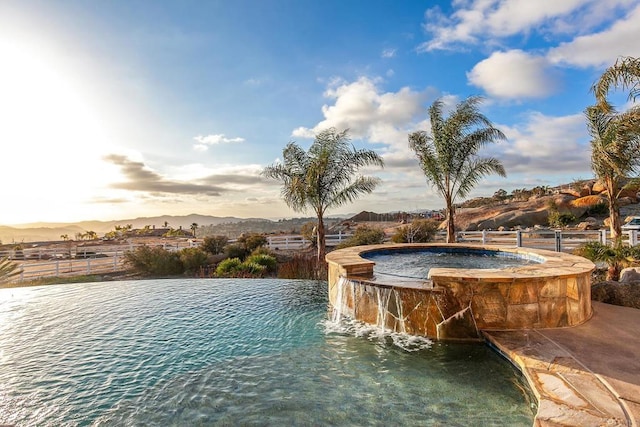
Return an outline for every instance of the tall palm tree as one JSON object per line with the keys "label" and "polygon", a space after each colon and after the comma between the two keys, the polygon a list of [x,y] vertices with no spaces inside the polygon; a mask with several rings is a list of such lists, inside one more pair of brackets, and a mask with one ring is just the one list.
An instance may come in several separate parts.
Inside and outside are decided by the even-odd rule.
{"label": "tall palm tree", "polygon": [[283,162],[266,167],[262,172],[264,176],[282,181],[282,197],[287,205],[295,211],[302,212],[310,208],[314,210],[317,220],[317,260],[323,262],[325,251],[325,230],[323,218],[328,209],[335,208],[353,201],[362,194],[371,193],[380,182],[379,178],[357,175],[358,170],[362,167],[373,165],[384,167],[383,159],[374,151],[363,149],[358,150],[349,143],[348,130],[340,132],[333,128],[319,132],[307,153],[294,142],[290,142],[283,150]]}
{"label": "tall palm tree", "polygon": [[631,174],[638,171],[640,165],[638,136],[640,129],[640,106],[633,107],[623,113],[618,114],[607,98],[610,90],[614,88],[629,90],[628,99],[634,101],[640,94],[640,58],[628,57],[620,57],[611,67],[607,68],[591,89],[596,97],[597,105],[586,109],[587,123],[592,139],[591,143],[592,151],[592,168],[597,177],[601,179],[607,189],[610,211],[610,228],[613,239],[619,239],[621,232],[621,221],[617,198],[620,192],[621,180]]}
{"label": "tall palm tree", "polygon": [[479,157],[477,153],[485,145],[505,139],[504,134],[492,124],[486,116],[479,112],[480,97],[470,97],[457,105],[447,118],[443,116],[444,103],[440,99],[435,101],[429,109],[431,132],[417,131],[409,134],[409,146],[416,154],[422,169],[427,179],[443,197],[446,205],[447,243],[455,242],[455,208],[454,203],[458,197],[465,198],[484,176],[493,173],[506,177],[505,169],[498,159],[489,157],[485,158]]}
{"label": "tall palm tree", "polygon": [[197,230],[199,226],[198,224],[194,222],[194,223],[191,224],[190,228],[192,232],[194,239],[196,236],[196,230]]}
{"label": "tall palm tree", "polygon": [[606,112],[610,112],[612,108],[607,99],[609,92],[612,88],[620,88],[624,90],[629,90],[628,100],[635,100],[640,94],[640,58],[628,57],[620,57],[615,63],[604,72],[596,83],[590,88],[596,97],[598,106]]}
{"label": "tall palm tree", "polygon": [[629,176],[640,171],[640,107],[633,108],[623,113],[618,113],[613,109],[606,111],[598,106],[590,106],[585,111],[587,125],[591,138],[591,165],[595,175],[603,184],[607,190],[606,194],[609,203],[610,219],[610,231],[614,241],[620,238],[622,225],[618,200],[624,180]]}

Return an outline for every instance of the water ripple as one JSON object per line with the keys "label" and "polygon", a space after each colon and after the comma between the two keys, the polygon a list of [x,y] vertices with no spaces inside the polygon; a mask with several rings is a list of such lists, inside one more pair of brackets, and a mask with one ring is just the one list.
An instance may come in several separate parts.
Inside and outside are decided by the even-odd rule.
{"label": "water ripple", "polygon": [[417,425],[444,423],[455,426],[457,417],[478,417],[496,425],[531,425],[532,415],[512,368],[484,346],[446,347],[421,341],[413,337],[376,336],[376,332],[329,331],[323,322],[328,311],[325,282],[269,280],[218,280],[214,279],[92,283],[34,288],[0,290],[0,423],[24,426],[137,425],[316,425],[320,424]]}

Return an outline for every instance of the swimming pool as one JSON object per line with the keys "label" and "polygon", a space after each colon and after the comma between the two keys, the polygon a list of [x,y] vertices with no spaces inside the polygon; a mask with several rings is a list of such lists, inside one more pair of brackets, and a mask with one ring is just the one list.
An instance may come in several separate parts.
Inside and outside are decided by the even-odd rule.
{"label": "swimming pool", "polygon": [[0,289],[0,423],[24,426],[69,425],[348,425],[468,425],[470,420],[478,424],[531,426],[533,418],[526,387],[512,366],[484,345],[442,343],[414,346],[407,340],[403,349],[393,344],[393,339],[352,323],[343,327],[327,323],[327,291],[325,282],[281,280],[182,279],[91,283],[30,288]]}

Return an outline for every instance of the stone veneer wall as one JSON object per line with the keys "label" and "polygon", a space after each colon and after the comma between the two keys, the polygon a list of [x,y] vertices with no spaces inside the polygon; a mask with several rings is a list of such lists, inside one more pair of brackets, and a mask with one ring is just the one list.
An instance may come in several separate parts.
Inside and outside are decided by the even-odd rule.
{"label": "stone veneer wall", "polygon": [[329,265],[329,298],[332,306],[340,302],[342,312],[350,317],[395,331],[441,339],[482,339],[481,330],[548,328],[571,326],[583,323],[591,316],[590,279],[594,264],[583,258],[567,254],[535,249],[494,247],[458,244],[446,246],[472,250],[485,249],[512,253],[526,258],[543,259],[543,263],[500,269],[483,270],[440,268],[432,268],[427,281],[403,281],[399,283],[378,283],[373,276],[374,262],[361,258],[361,254],[378,250],[404,250],[408,247],[418,249],[444,246],[440,244],[398,244],[365,246],[342,249],[329,253],[326,258]]}

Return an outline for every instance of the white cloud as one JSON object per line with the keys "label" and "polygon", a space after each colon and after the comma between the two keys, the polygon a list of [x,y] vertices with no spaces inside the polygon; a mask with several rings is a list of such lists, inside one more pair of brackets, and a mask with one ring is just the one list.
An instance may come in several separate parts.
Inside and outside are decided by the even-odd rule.
{"label": "white cloud", "polygon": [[489,11],[484,15],[487,19],[486,24],[491,34],[502,37],[529,31],[534,28],[549,22],[563,17],[588,3],[583,0],[538,0],[534,1],[528,0],[509,0],[498,3],[496,8]]}
{"label": "white cloud", "polygon": [[387,143],[380,134],[380,128],[396,128],[403,127],[412,122],[415,117],[425,111],[424,102],[436,92],[432,90],[417,92],[407,87],[402,88],[397,92],[382,92],[378,85],[381,80],[362,77],[354,82],[333,81],[324,93],[325,97],[335,101],[332,105],[325,104],[322,108],[322,112],[325,118],[312,128],[301,127],[294,130],[293,136],[304,137],[311,137],[321,130],[332,127],[339,129],[349,129],[352,137],[369,139],[369,141]]}
{"label": "white cloud", "polygon": [[418,129],[425,129],[425,118],[427,114],[427,101],[434,99],[437,95],[436,90],[431,88],[421,91],[415,91],[407,87],[402,88],[396,92],[384,92],[380,87],[381,80],[362,77],[353,82],[334,79],[323,95],[331,100],[333,104],[325,104],[322,108],[324,119],[311,128],[299,127],[293,131],[292,137],[313,138],[319,131],[332,127],[340,130],[349,128],[351,138],[364,139],[369,142],[383,144],[383,147],[379,150],[389,165],[386,170],[394,167],[405,170],[408,164],[415,168],[411,160],[416,156],[408,148],[408,134]]}
{"label": "white cloud", "polygon": [[539,98],[552,94],[558,86],[558,81],[546,58],[530,55],[520,50],[511,50],[504,52],[494,52],[491,56],[477,64],[467,75],[470,83],[485,90],[490,95],[501,98]]}
{"label": "white cloud", "polygon": [[395,57],[396,51],[396,49],[384,49],[381,55],[382,58],[391,58]]}
{"label": "white cloud", "polygon": [[584,116],[580,114],[556,117],[548,116],[538,112],[529,113],[524,124],[511,127],[507,126],[498,126],[506,135],[507,141],[491,147],[491,154],[501,159],[508,173],[530,173],[552,175],[563,175],[569,173],[583,173],[590,169],[590,156],[588,144],[588,137]]}
{"label": "white cloud", "polygon": [[223,134],[212,134],[204,136],[200,135],[193,138],[198,143],[193,146],[194,150],[199,151],[207,151],[209,146],[214,145],[226,143],[240,143],[245,141],[245,139],[240,137],[230,138],[227,137]]}
{"label": "white cloud", "polygon": [[583,34],[611,20],[617,10],[625,10],[634,5],[634,0],[574,0],[463,0],[452,3],[455,9],[451,15],[446,16],[438,6],[426,11],[424,29],[433,36],[417,48],[420,52],[460,48],[461,45],[478,43],[495,44],[497,40],[519,34],[527,35],[533,31],[540,33],[555,33]]}
{"label": "white cloud", "polygon": [[612,65],[619,56],[640,56],[640,47],[637,42],[640,38],[640,4],[635,9],[628,13],[626,17],[616,22],[609,28],[600,32],[575,38],[572,42],[563,43],[549,51],[547,57],[552,63],[561,63],[583,67],[594,66],[598,67]]}

